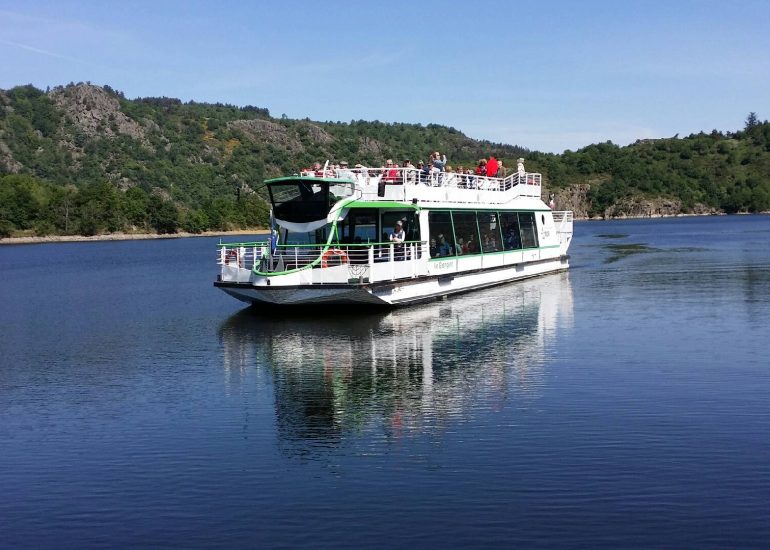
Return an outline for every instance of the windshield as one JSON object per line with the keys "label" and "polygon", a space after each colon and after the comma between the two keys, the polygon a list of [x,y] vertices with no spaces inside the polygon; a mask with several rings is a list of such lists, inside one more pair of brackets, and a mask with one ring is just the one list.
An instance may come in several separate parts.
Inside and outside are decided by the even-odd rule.
{"label": "windshield", "polygon": [[321,245],[326,244],[332,225],[328,223],[327,225],[313,231],[303,232],[284,230],[283,237],[281,244],[288,245],[312,245],[316,244]]}
{"label": "windshield", "polygon": [[336,182],[330,183],[322,180],[316,181],[309,179],[288,179],[267,184],[275,217],[279,219],[295,223],[305,223],[326,218],[330,208],[336,201],[352,193],[353,185]]}

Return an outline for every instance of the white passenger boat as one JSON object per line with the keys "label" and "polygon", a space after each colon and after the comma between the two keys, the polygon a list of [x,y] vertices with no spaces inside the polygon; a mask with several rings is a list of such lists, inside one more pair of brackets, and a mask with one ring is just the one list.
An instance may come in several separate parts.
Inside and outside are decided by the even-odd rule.
{"label": "white passenger boat", "polygon": [[274,229],[270,238],[261,242],[219,243],[217,259],[220,271],[215,286],[243,302],[259,304],[361,304],[400,305],[424,301],[567,269],[573,228],[573,212],[555,212],[541,200],[541,174],[517,172],[503,179],[445,172],[424,173],[413,168],[358,168],[304,173],[265,181],[273,208]]}

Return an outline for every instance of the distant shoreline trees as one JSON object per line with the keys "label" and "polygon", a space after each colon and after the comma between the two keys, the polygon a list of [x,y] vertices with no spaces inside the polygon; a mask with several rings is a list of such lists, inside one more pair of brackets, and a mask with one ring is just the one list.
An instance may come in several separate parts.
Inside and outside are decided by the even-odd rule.
{"label": "distant shoreline trees", "polygon": [[385,123],[378,121],[323,122],[271,117],[268,108],[187,102],[165,97],[130,99],[108,86],[98,87],[82,83],[53,88],[47,93],[28,85],[0,92],[0,235],[96,234],[116,231],[173,233],[180,230],[196,232],[266,226],[269,210],[261,183],[268,178],[294,172],[317,161],[343,159],[379,167],[386,158],[424,160],[431,151],[445,151],[451,165],[475,165],[478,159],[494,155],[513,167],[517,157],[524,156],[529,170],[542,172],[550,191],[582,184],[588,190],[589,215],[601,215],[615,203],[652,197],[677,198],[685,212],[699,204],[729,212],[770,211],[770,125],[750,112],[741,131],[700,133],[681,138],[643,140],[622,148],[608,141],[560,154],[541,153],[517,146],[470,139],[455,128],[432,124]]}

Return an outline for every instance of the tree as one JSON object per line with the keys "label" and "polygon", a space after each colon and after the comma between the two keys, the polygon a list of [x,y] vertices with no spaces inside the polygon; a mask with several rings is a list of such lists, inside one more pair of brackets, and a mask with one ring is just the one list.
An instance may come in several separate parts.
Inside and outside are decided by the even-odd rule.
{"label": "tree", "polygon": [[757,116],[755,112],[750,112],[745,122],[745,131],[749,131],[760,124]]}

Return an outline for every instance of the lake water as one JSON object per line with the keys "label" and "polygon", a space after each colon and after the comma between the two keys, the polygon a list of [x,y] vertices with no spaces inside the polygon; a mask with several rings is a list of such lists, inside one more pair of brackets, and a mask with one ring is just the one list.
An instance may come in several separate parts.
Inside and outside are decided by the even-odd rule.
{"label": "lake water", "polygon": [[770,530],[770,216],[754,216],[575,223],[571,271],[392,312],[259,314],[213,288],[216,238],[0,247],[0,547],[195,546],[260,547],[291,546],[373,547],[524,546],[766,546]]}

